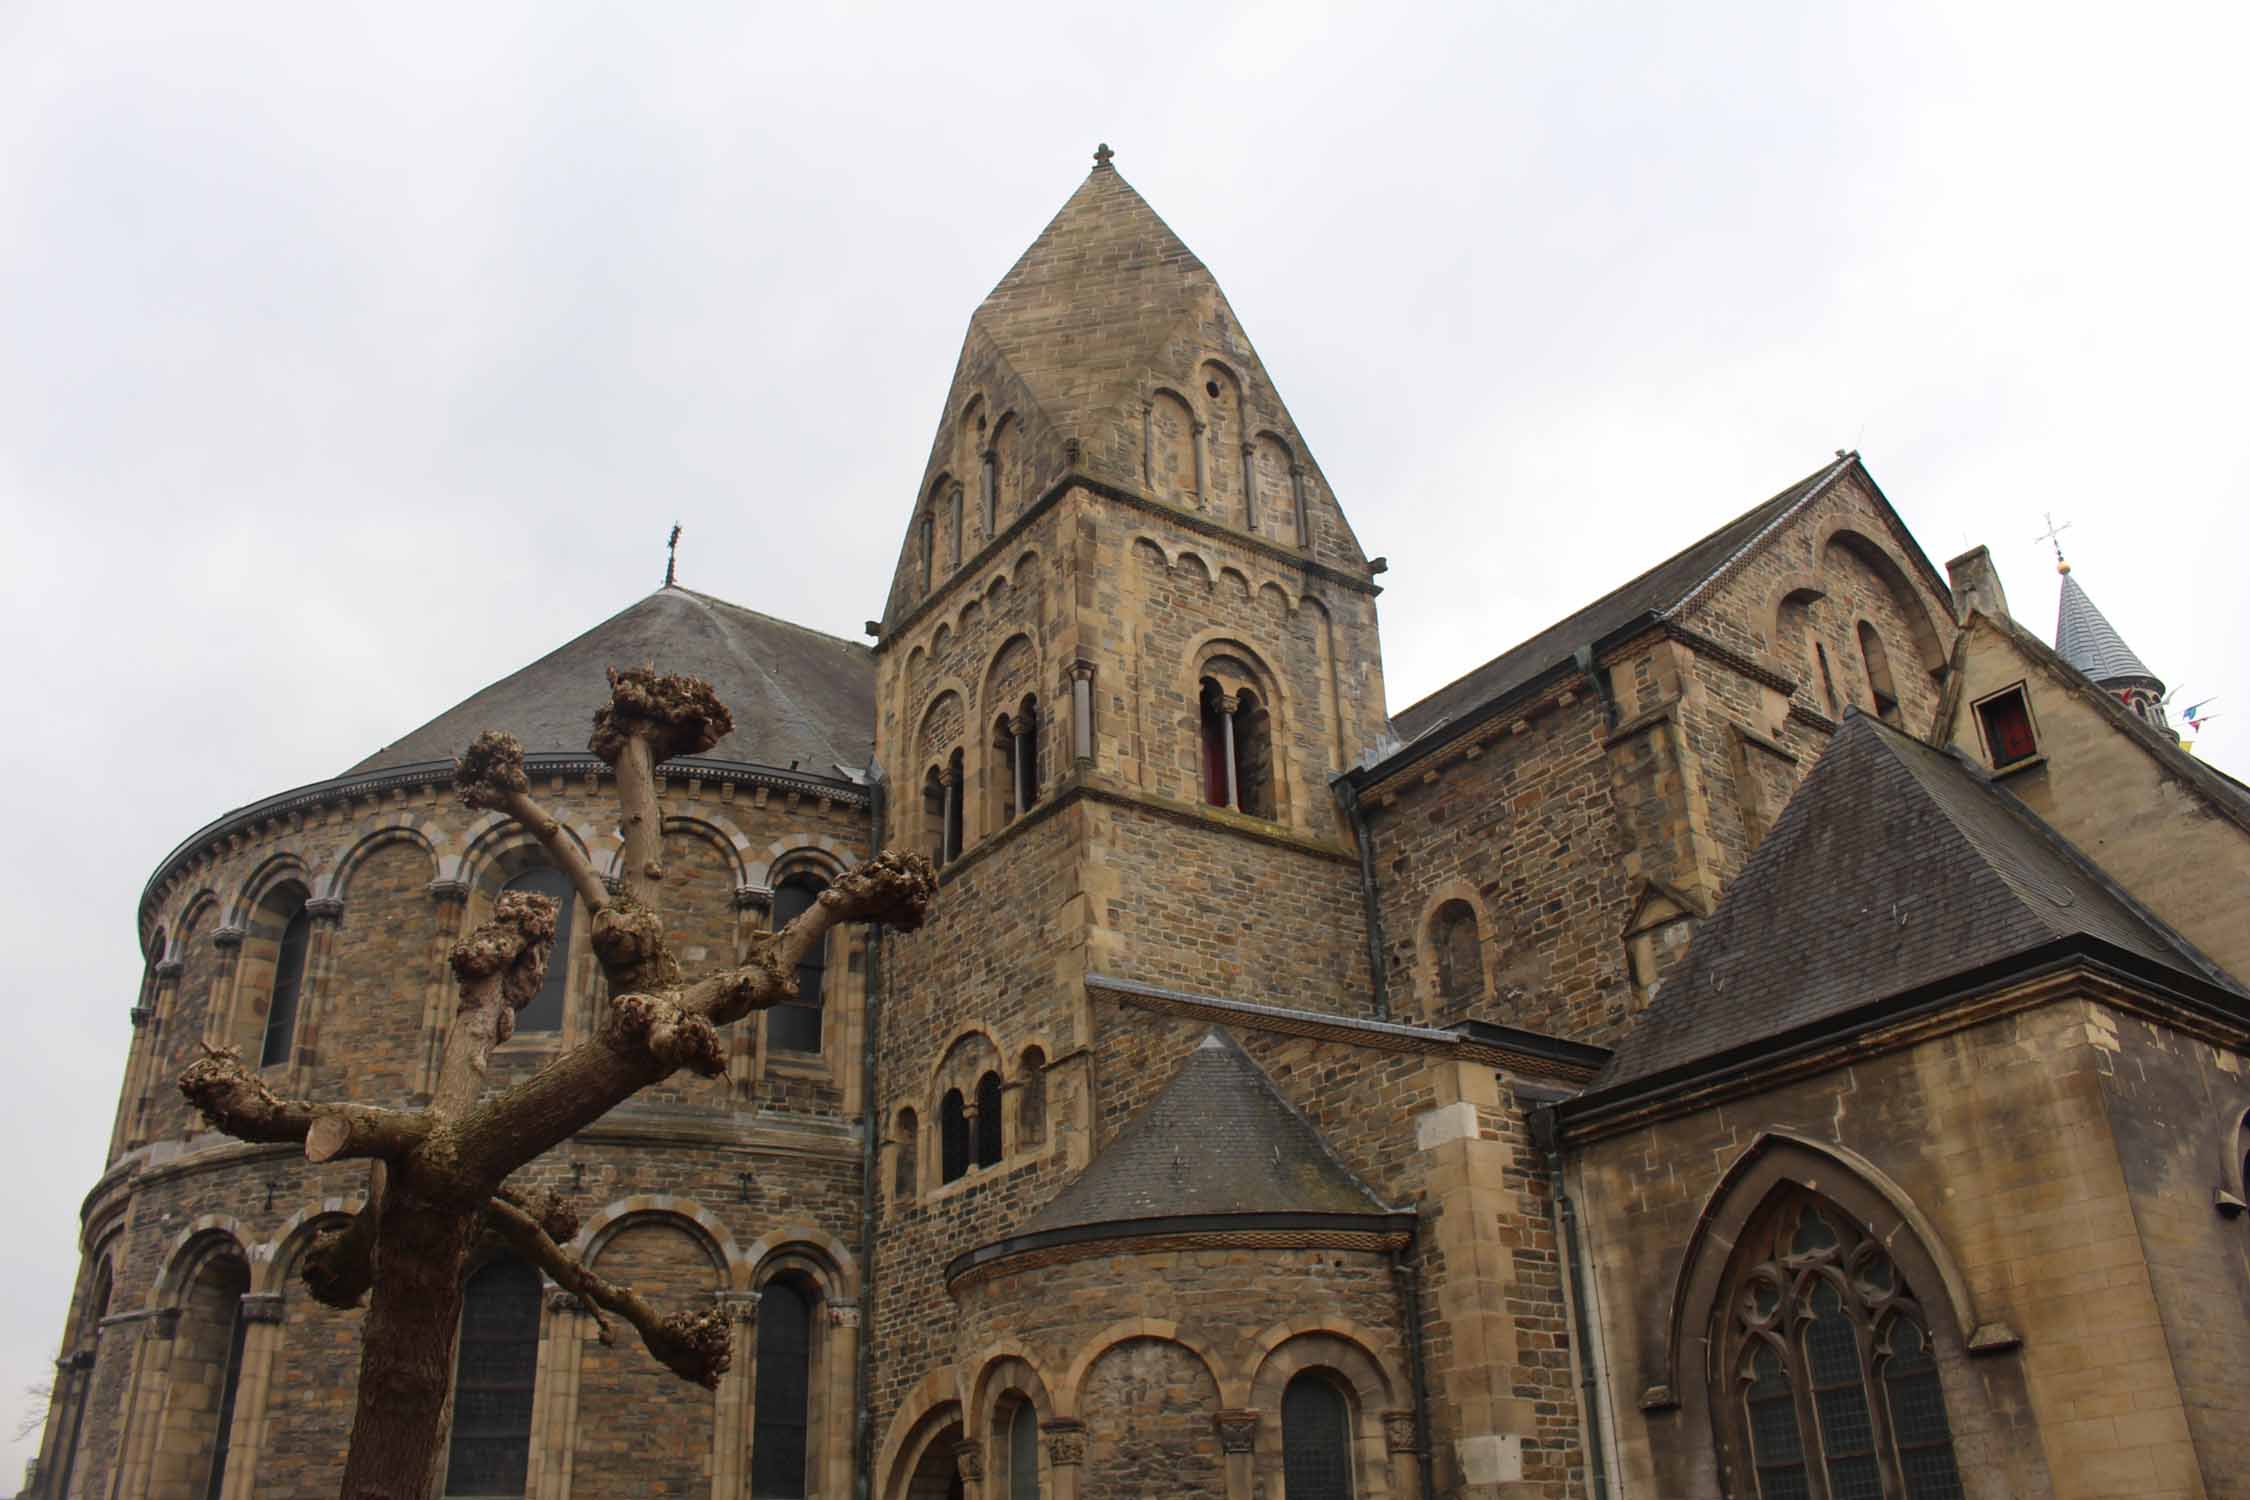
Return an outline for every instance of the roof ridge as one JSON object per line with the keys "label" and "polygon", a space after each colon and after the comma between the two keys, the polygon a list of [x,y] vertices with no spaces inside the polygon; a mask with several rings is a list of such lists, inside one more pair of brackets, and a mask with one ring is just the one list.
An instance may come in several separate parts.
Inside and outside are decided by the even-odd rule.
{"label": "roof ridge", "polygon": [[1812,481],[1808,487],[1672,605],[1663,611],[1665,619],[1675,618],[1697,600],[1711,586],[1739,562],[1747,557],[1763,540],[1805,507],[1825,494],[1842,474],[1860,461],[1856,450],[1840,451],[1835,462],[1798,483],[1801,487]]}
{"label": "roof ridge", "polygon": [[676,583],[662,587],[643,598],[656,598],[667,592],[678,593],[808,635],[862,652],[871,650],[864,642],[832,634],[805,624],[748,607],[708,592]]}

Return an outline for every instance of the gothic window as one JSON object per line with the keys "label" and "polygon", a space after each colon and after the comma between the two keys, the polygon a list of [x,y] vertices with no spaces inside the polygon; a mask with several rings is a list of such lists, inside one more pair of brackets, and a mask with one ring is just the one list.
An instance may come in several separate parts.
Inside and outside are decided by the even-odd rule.
{"label": "gothic window", "polygon": [[[768,1046],[781,1051],[820,1052],[822,1044],[822,1006],[825,978],[826,940],[814,947],[796,967],[797,999],[777,1004],[768,1012]],[[785,877],[774,891],[772,920],[776,932],[813,906],[826,884],[810,874],[798,873]]]}
{"label": "gothic window", "polygon": [[532,1001],[516,1014],[516,1033],[561,1031],[568,983],[571,928],[576,896],[567,876],[552,867],[544,866],[517,875],[505,885],[504,892],[529,892],[549,897],[558,904],[555,938],[542,986]]}
{"label": "gothic window", "polygon": [[1484,978],[1478,924],[1474,910],[1466,901],[1454,900],[1442,904],[1433,918],[1432,943],[1436,957],[1439,995],[1446,1000],[1472,999],[1484,993]]}
{"label": "gothic window", "polygon": [[1864,666],[1877,715],[1887,723],[1898,727],[1902,722],[1896,690],[1881,637],[1869,622],[1860,621],[1857,631]]}
{"label": "gothic window", "polygon": [[270,1066],[289,1061],[293,1045],[299,1001],[311,934],[311,920],[300,897],[283,931],[276,962],[261,1050],[260,1066]]}
{"label": "gothic window", "polygon": [[1006,1500],[1040,1500],[1038,1461],[1038,1420],[1035,1408],[1027,1401],[1017,1401],[1009,1408],[1006,1427],[1007,1481]]}
{"label": "gothic window", "polygon": [[968,1116],[961,1091],[956,1088],[947,1091],[940,1102],[941,1183],[949,1183],[965,1175],[969,1167],[971,1142]]}
{"label": "gothic window", "polygon": [[1023,1052],[1019,1068],[1018,1135],[1019,1145],[1032,1146],[1044,1143],[1046,1132],[1047,1095],[1044,1052],[1034,1045]]}
{"label": "gothic window", "polygon": [[490,1263],[471,1276],[464,1289],[445,1494],[450,1497],[523,1495],[527,1474],[540,1322],[540,1286],[538,1272],[520,1261],[505,1259]]}
{"label": "gothic window", "polygon": [[812,1303],[806,1292],[790,1281],[769,1280],[760,1291],[756,1316],[755,1414],[751,1458],[751,1494],[754,1500],[801,1500],[806,1494],[812,1315]]}
{"label": "gothic window", "polygon": [[919,1154],[918,1117],[912,1108],[903,1108],[898,1113],[894,1132],[895,1146],[893,1193],[898,1200],[912,1199],[918,1189],[919,1173]]}
{"label": "gothic window", "polygon": [[1963,1495],[1925,1316],[1889,1254],[1828,1200],[1799,1190],[1766,1216],[1763,1230],[1743,1240],[1722,1308],[1726,1373],[1714,1398],[1729,1445],[1755,1484],[1743,1493],[1765,1500],[1823,1495],[1833,1500],[1953,1500]]}
{"label": "gothic window", "polygon": [[1295,1376],[1283,1391],[1281,1416],[1285,1493],[1293,1500],[1350,1500],[1352,1491],[1350,1452],[1350,1412],[1345,1395],[1329,1374],[1307,1370]]}
{"label": "gothic window", "polygon": [[998,1072],[987,1072],[980,1078],[976,1088],[975,1165],[980,1168],[997,1165],[1002,1158],[1002,1082]]}

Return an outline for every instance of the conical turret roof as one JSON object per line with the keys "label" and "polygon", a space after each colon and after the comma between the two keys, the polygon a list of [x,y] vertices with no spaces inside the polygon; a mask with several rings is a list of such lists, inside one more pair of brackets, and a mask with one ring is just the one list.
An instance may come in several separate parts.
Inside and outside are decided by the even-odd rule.
{"label": "conical turret roof", "polygon": [[735,730],[704,757],[835,777],[838,766],[863,767],[870,763],[875,710],[872,656],[867,646],[814,631],[673,585],[653,593],[536,661],[498,680],[349,769],[349,775],[453,757],[484,729],[513,733],[527,752],[586,752],[594,713],[608,699],[607,668],[644,665],[702,677],[711,683],[734,717]]}
{"label": "conical turret roof", "polygon": [[2155,684],[2159,681],[2125,642],[2069,571],[2063,572],[2055,644],[2057,653],[2094,682],[2106,685],[2116,680],[2139,679]]}

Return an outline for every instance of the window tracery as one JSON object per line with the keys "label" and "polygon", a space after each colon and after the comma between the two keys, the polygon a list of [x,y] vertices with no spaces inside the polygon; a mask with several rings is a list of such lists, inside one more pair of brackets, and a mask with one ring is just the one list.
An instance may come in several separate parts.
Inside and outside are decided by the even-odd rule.
{"label": "window tracery", "polygon": [[1860,1231],[1836,1205],[1809,1192],[1796,1191],[1769,1214],[1764,1231],[1744,1240],[1722,1301],[1724,1372],[1715,1400],[1722,1427],[1758,1500],[1953,1500],[1963,1494],[1925,1314],[1884,1247]]}

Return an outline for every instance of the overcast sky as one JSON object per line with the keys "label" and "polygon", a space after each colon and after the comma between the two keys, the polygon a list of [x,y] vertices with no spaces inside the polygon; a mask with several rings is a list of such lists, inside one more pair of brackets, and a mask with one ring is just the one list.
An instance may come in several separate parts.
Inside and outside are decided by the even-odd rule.
{"label": "overcast sky", "polygon": [[0,1404],[51,1370],[76,1257],[76,1208],[101,1170],[136,990],[136,894],[171,845],[228,808],[332,773],[657,586],[668,525],[683,523],[682,582],[846,636],[877,612],[969,312],[1079,182],[1096,142],[1218,276],[1369,551],[1392,559],[1381,616],[1395,710],[1854,446],[1935,561],[1990,543],[2019,617],[2051,635],[2057,578],[2035,535],[2054,512],[2082,584],[2182,701],[2219,697],[2198,752],[2250,776],[2244,248],[2245,6],[1230,6],[1205,2],[1065,17],[1062,6],[408,6],[9,4],[0,12],[0,626],[15,687],[0,784],[16,849],[0,874],[15,1032],[7,1061],[10,1232],[0,1246]]}

